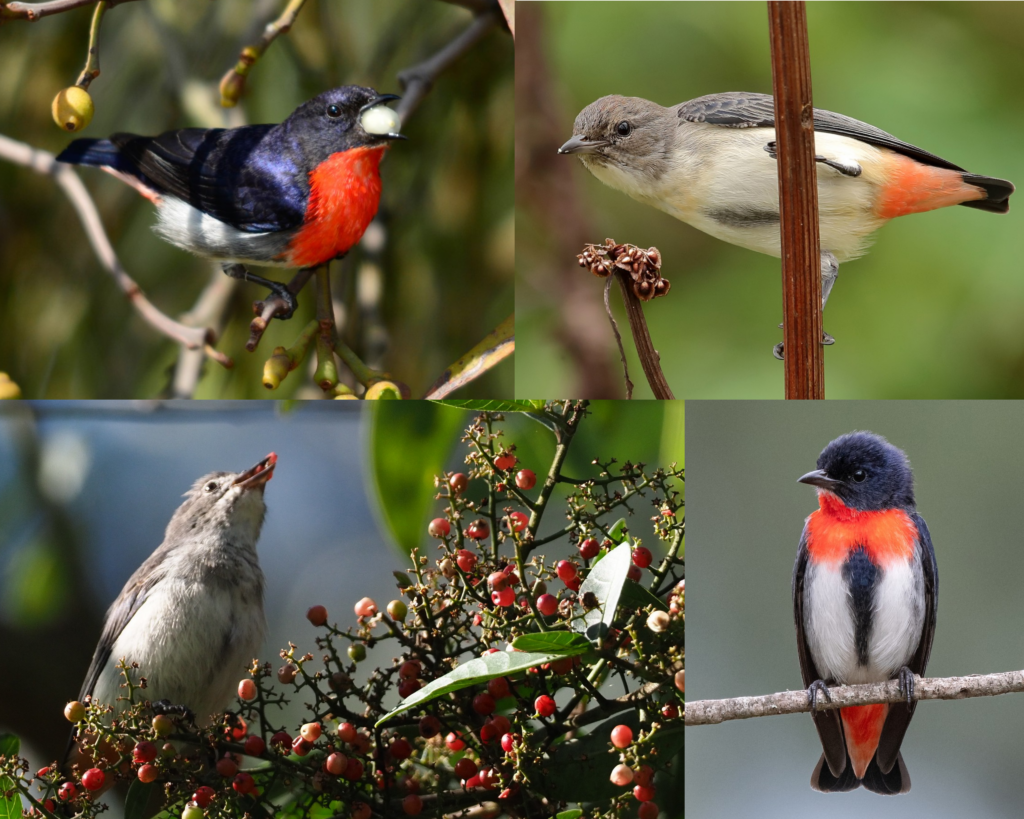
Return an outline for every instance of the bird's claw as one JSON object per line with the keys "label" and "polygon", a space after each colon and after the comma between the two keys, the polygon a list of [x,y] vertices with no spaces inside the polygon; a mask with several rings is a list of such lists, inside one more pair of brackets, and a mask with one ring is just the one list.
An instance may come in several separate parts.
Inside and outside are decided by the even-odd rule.
{"label": "bird's claw", "polygon": [[901,694],[905,695],[908,707],[912,705],[915,685],[914,674],[908,666],[904,666],[899,670],[898,677],[898,688]]}
{"label": "bird's claw", "polygon": [[[781,342],[773,346],[773,356],[779,360],[784,360],[784,343]],[[824,346],[830,346],[835,343],[835,339],[831,335],[824,331],[823,331],[821,343]],[[779,324],[779,328],[781,329],[783,325]]]}
{"label": "bird's claw", "polygon": [[826,702],[831,702],[831,696],[827,685],[823,680],[819,679],[811,683],[807,689],[807,693],[809,700],[812,713],[818,710],[818,696],[823,697]]}
{"label": "bird's claw", "polygon": [[180,716],[193,726],[195,722],[195,715],[187,706],[175,704],[172,704],[169,700],[163,699],[151,704],[153,712],[157,715],[175,715]]}

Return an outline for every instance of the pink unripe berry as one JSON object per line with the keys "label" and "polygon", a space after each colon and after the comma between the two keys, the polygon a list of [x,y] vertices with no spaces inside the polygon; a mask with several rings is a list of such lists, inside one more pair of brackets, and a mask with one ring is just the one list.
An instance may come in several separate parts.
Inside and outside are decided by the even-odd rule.
{"label": "pink unripe berry", "polygon": [[466,529],[465,535],[474,540],[482,540],[488,537],[490,532],[489,526],[487,522],[481,519],[471,522]]}
{"label": "pink unripe berry", "polygon": [[456,562],[461,570],[465,573],[471,572],[474,568],[478,561],[477,555],[466,549],[457,551]]}
{"label": "pink unripe berry", "polygon": [[238,794],[248,794],[255,790],[255,782],[253,778],[249,773],[244,772],[240,772],[233,778],[232,787]]}
{"label": "pink unripe berry", "polygon": [[555,701],[549,695],[542,695],[536,698],[534,705],[537,714],[543,717],[549,717],[555,713],[556,709]]}
{"label": "pink unripe berry", "polygon": [[292,741],[291,735],[284,731],[280,731],[271,736],[271,747],[277,747],[290,748]]}
{"label": "pink unripe berry", "polygon": [[225,778],[233,778],[238,772],[238,767],[234,760],[227,756],[217,760],[216,769],[219,775]]}
{"label": "pink unripe berry", "polygon": [[419,726],[419,732],[421,737],[429,739],[440,733],[441,729],[441,724],[438,718],[434,716],[428,715],[420,719]]}
{"label": "pink unripe berry", "polygon": [[370,597],[364,597],[357,602],[354,607],[355,614],[359,617],[371,617],[377,614],[378,609],[376,604]]}
{"label": "pink unripe berry", "polygon": [[541,614],[548,616],[554,615],[558,609],[558,601],[553,595],[547,594],[542,594],[537,598],[536,603],[537,607]]}
{"label": "pink unripe berry", "polygon": [[422,811],[423,807],[423,802],[421,797],[416,794],[409,794],[403,798],[402,805],[403,810],[406,815],[413,816],[419,815]]}
{"label": "pink unripe berry", "polygon": [[154,781],[158,778],[159,772],[157,766],[148,763],[140,766],[138,773],[138,779],[144,783],[149,783]]}
{"label": "pink unripe berry", "polygon": [[638,801],[645,802],[649,802],[653,800],[655,795],[655,787],[648,785],[649,786],[635,785],[633,792],[634,796]]}
{"label": "pink unripe berry", "polygon": [[580,543],[579,550],[581,557],[588,560],[596,557],[600,550],[600,546],[597,540],[593,538],[587,538]]}
{"label": "pink unripe berry", "polygon": [[507,587],[499,591],[492,592],[491,598],[493,603],[500,607],[506,607],[512,605],[515,600],[515,593],[513,589]]}
{"label": "pink unripe berry", "polygon": [[413,659],[403,662],[399,668],[399,677],[403,679],[414,679],[419,677],[422,671],[422,664],[417,660]]}
{"label": "pink unripe berry", "polygon": [[509,696],[510,692],[510,687],[507,678],[503,677],[495,677],[488,681],[487,686],[488,692],[496,699],[500,699]]}
{"label": "pink unripe berry", "polygon": [[449,750],[457,752],[465,748],[465,743],[461,738],[461,732],[452,732],[447,735],[445,742]]}
{"label": "pink unripe berry", "polygon": [[199,787],[192,796],[192,801],[201,808],[205,809],[211,804],[216,794],[213,788],[204,785]]}
{"label": "pink unripe berry", "polygon": [[468,487],[468,479],[466,475],[462,473],[454,473],[449,479],[448,483],[453,495],[461,495]]}
{"label": "pink unripe berry", "polygon": [[513,454],[505,452],[495,458],[495,466],[500,470],[508,470],[515,466],[517,459]]}
{"label": "pink unripe berry", "polygon": [[244,744],[244,750],[246,755],[254,757],[259,757],[266,751],[266,744],[262,737],[255,735],[248,736]]}
{"label": "pink unripe berry", "polygon": [[238,694],[239,698],[245,701],[250,701],[256,698],[257,694],[257,688],[255,683],[251,678],[247,678],[240,681],[238,687]]}
{"label": "pink unripe berry", "polygon": [[103,787],[106,777],[104,772],[97,768],[91,768],[82,775],[82,784],[88,791],[96,791]]}
{"label": "pink unripe berry", "polygon": [[335,776],[341,776],[345,771],[347,766],[348,758],[343,754],[335,752],[329,755],[325,763],[325,767],[328,772]]}
{"label": "pink unripe berry", "polygon": [[479,714],[484,715],[488,715],[494,712],[496,705],[495,699],[490,693],[480,693],[473,698],[472,705],[473,709]]}
{"label": "pink unripe berry", "polygon": [[410,757],[413,749],[410,743],[405,738],[397,738],[390,744],[389,751],[392,757],[397,760],[403,760]]}
{"label": "pink unripe berry", "polygon": [[309,622],[316,627],[321,627],[326,623],[328,616],[327,609],[321,605],[314,605],[308,609],[306,616]]}
{"label": "pink unripe berry", "polygon": [[156,759],[158,751],[155,745],[151,742],[143,740],[138,742],[133,750],[133,758],[135,763],[145,763],[150,762]]}
{"label": "pink unripe berry", "polygon": [[372,810],[368,804],[364,802],[356,802],[352,804],[351,813],[351,819],[371,819]]}
{"label": "pink unripe berry", "polygon": [[422,685],[418,679],[412,678],[403,680],[399,683],[398,690],[399,695],[404,699],[410,696],[420,689]]}
{"label": "pink unripe berry", "polygon": [[506,733],[501,736],[500,744],[503,750],[507,753],[512,753],[516,738],[512,733]]}
{"label": "pink unripe berry", "polygon": [[642,569],[649,567],[653,560],[653,556],[650,550],[643,546],[635,548],[632,552],[632,562],[638,567]]}
{"label": "pink unripe berry", "polygon": [[463,757],[454,765],[454,772],[457,778],[461,780],[467,780],[475,776],[478,771],[478,767],[475,761],[467,757]]}
{"label": "pink unripe berry", "polygon": [[676,688],[681,692],[685,693],[685,668],[676,672],[674,676],[674,683]]}
{"label": "pink unripe berry", "polygon": [[320,736],[322,731],[322,727],[320,723],[315,722],[304,724],[299,731],[302,738],[311,743],[316,741]]}
{"label": "pink unripe berry", "polygon": [[576,577],[577,573],[577,568],[575,564],[567,560],[560,560],[556,566],[556,572],[559,578],[565,583]]}
{"label": "pink unripe berry", "polygon": [[528,516],[522,512],[516,511],[509,514],[509,525],[513,532],[521,532],[526,528],[529,522]]}
{"label": "pink unripe berry", "polygon": [[298,756],[302,757],[307,755],[312,749],[312,743],[301,736],[294,738],[292,745],[292,752]]}
{"label": "pink unripe berry", "polygon": [[364,769],[363,763],[359,760],[354,758],[349,758],[343,776],[350,781],[357,781],[361,779],[363,775]]}
{"label": "pink unripe berry", "polygon": [[659,815],[660,811],[657,805],[652,801],[646,801],[641,803],[638,810],[638,819],[656,819]]}
{"label": "pink unripe berry", "polygon": [[636,770],[634,778],[634,784],[646,787],[650,786],[652,784],[654,776],[654,769],[649,765],[642,765]]}
{"label": "pink unripe berry", "polygon": [[619,764],[614,767],[610,776],[610,781],[617,786],[623,787],[633,782],[634,774],[631,768],[624,764]]}
{"label": "pink unripe berry", "polygon": [[634,564],[631,564],[627,571],[627,578],[635,582],[640,582],[642,578],[642,573],[640,568]]}
{"label": "pink unripe berry", "polygon": [[348,722],[342,722],[338,728],[338,735],[340,740],[347,743],[351,743],[356,739],[357,731],[354,725]]}
{"label": "pink unripe berry", "polygon": [[428,532],[432,537],[440,539],[448,536],[451,530],[451,526],[448,520],[444,518],[434,518],[428,526]]}

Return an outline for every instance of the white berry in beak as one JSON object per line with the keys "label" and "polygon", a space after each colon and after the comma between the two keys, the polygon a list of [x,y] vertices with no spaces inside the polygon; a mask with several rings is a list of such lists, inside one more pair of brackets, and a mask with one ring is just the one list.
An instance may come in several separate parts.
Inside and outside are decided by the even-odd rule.
{"label": "white berry in beak", "polygon": [[360,121],[361,126],[367,134],[382,136],[399,135],[401,127],[401,123],[397,113],[383,104],[380,104],[368,109],[361,114]]}

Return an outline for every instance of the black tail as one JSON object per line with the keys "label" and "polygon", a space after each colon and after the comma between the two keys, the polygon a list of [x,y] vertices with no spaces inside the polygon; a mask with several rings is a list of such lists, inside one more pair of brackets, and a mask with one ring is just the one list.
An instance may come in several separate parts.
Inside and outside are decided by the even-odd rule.
{"label": "black tail", "polygon": [[120,170],[125,170],[121,166],[122,157],[119,148],[108,139],[77,139],[72,142],[56,157],[57,161],[70,164],[101,167],[108,166]]}
{"label": "black tail", "polygon": [[901,755],[898,753],[895,765],[888,773],[882,773],[874,757],[870,762],[863,779],[858,780],[854,774],[852,765],[847,760],[847,766],[837,778],[832,774],[823,755],[811,776],[811,785],[814,790],[825,792],[841,792],[850,791],[862,786],[870,791],[885,795],[894,795],[910,791],[910,778]]}
{"label": "black tail", "polygon": [[965,173],[962,178],[965,183],[978,187],[984,190],[986,194],[986,199],[974,200],[960,203],[961,205],[997,213],[1007,213],[1009,209],[1008,199],[1015,189],[1014,185],[1008,181],[999,179]]}

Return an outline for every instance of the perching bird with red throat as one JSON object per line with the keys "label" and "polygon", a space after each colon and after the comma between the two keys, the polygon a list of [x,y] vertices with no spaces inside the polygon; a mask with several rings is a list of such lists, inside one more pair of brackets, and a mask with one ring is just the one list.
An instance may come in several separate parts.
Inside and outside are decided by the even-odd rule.
{"label": "perching bird with red throat", "polygon": [[[800,666],[823,752],[810,780],[813,789],[825,792],[849,791],[861,786],[879,794],[900,794],[910,790],[910,778],[899,750],[917,704],[913,699],[914,675],[924,676],[933,640],[937,608],[938,576],[929,530],[916,508],[911,468],[903,451],[871,432],[853,432],[835,439],[821,452],[816,469],[798,479],[817,488],[819,508],[807,518],[800,541],[793,577],[793,599]],[[872,683],[896,679],[906,702],[848,707],[837,710],[816,710],[818,701],[829,698],[827,685]]]}
{"label": "perching bird with red throat", "polygon": [[381,194],[380,161],[392,141],[401,138],[399,116],[385,105],[399,97],[352,85],[332,89],[301,105],[280,125],[254,125],[228,129],[181,129],[150,137],[118,132],[107,139],[76,139],[56,159],[62,162],[100,167],[135,187],[158,206],[157,233],[174,245],[222,263],[225,273],[263,285],[282,298],[287,306],[277,318],[289,318],[298,304],[286,285],[247,272],[244,264],[313,269],[345,254],[358,242],[377,211]]}
{"label": "perching bird with red throat", "polygon": [[[584,166],[602,182],[726,242],[777,257],[781,255],[778,177],[773,97],[760,93],[730,92],[705,96],[667,108],[639,97],[605,96],[586,107],[576,118],[572,137],[558,151],[578,156]],[[968,173],[962,168],[866,123],[815,107],[814,117],[822,281],[822,307],[826,304],[842,263],[865,253],[871,233],[895,217],[958,204],[995,213],[1007,213],[1014,187],[1009,181]],[[834,340],[826,334],[822,343],[831,344]]]}

